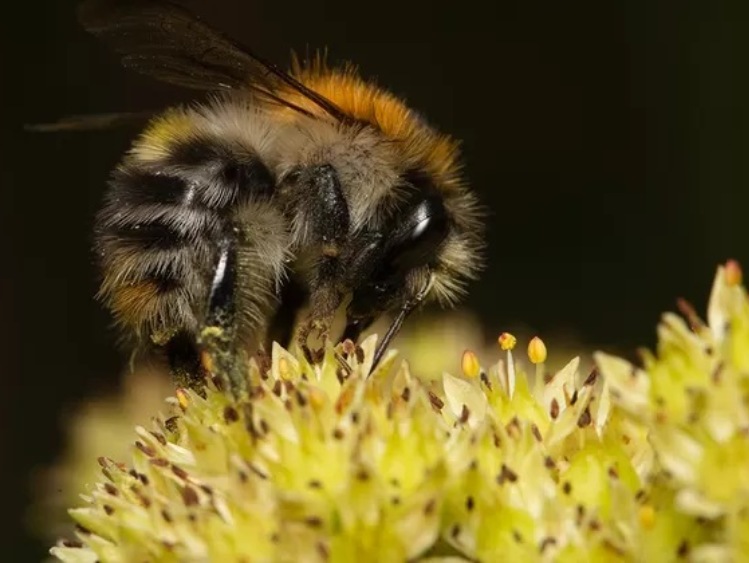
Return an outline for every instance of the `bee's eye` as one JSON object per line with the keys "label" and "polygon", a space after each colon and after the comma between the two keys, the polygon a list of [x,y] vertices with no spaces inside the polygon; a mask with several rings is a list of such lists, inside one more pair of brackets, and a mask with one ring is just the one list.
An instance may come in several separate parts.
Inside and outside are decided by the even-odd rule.
{"label": "bee's eye", "polygon": [[449,228],[448,217],[441,199],[437,197],[426,197],[413,207],[405,214],[398,217],[391,235],[391,242],[385,262],[389,274],[403,274],[409,269],[429,263],[434,257],[435,253],[447,235]]}
{"label": "bee's eye", "polygon": [[348,313],[351,318],[365,318],[390,307],[400,297],[405,277],[415,268],[429,265],[436,260],[438,250],[448,236],[451,224],[441,193],[425,182],[415,186],[401,206],[376,230],[377,237],[371,237],[370,245],[356,244],[358,252],[350,262],[354,291]]}

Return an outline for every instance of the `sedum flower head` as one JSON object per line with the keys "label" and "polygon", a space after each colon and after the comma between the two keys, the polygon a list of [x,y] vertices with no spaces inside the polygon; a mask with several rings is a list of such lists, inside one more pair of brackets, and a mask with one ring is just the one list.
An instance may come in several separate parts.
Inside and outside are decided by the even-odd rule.
{"label": "sedum flower head", "polygon": [[657,354],[644,353],[644,367],[638,368],[620,359],[601,354],[596,358],[610,386],[612,402],[630,420],[646,429],[655,454],[655,467],[649,478],[658,495],[652,502],[657,520],[662,509],[677,514],[682,524],[700,529],[691,537],[686,538],[681,548],[700,561],[737,561],[737,555],[749,558],[749,302],[737,263],[731,261],[718,269],[708,305],[707,323],[703,322],[687,303],[680,303],[687,321],[673,314],[664,315],[658,332],[659,340]]}
{"label": "sedum flower head", "polygon": [[660,346],[641,369],[603,353],[597,356],[598,369],[581,373],[579,358],[573,358],[558,372],[548,375],[539,361],[530,372],[506,347],[499,361],[484,368],[472,351],[464,355],[458,375],[422,378],[392,351],[375,371],[370,370],[376,337],[354,346],[328,347],[324,358],[316,364],[276,346],[267,373],[251,364],[246,394],[236,398],[211,381],[203,393],[180,389],[169,401],[171,412],[155,419],[152,428],[140,428],[127,464],[101,458],[103,478],[70,513],[78,525],[76,539],[61,541],[51,553],[69,562],[186,561],[655,561],[687,556],[704,560],[747,554],[747,497],[746,379],[749,372],[749,307],[743,287],[727,283],[722,268],[717,275],[706,326],[691,318],[692,328],[668,315],[660,329]]}

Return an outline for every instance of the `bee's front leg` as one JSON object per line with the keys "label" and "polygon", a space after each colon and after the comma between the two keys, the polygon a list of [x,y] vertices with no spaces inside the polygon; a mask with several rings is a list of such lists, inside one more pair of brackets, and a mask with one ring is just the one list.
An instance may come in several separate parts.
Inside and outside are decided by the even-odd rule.
{"label": "bee's front leg", "polygon": [[334,315],[342,300],[342,283],[345,277],[341,258],[350,234],[350,218],[348,204],[343,193],[337,172],[333,166],[326,164],[307,170],[303,177],[305,184],[301,188],[309,190],[309,206],[306,214],[320,255],[310,281],[309,313],[300,328],[298,342],[301,347],[307,346],[308,337],[314,333],[322,339],[323,343],[327,340]]}

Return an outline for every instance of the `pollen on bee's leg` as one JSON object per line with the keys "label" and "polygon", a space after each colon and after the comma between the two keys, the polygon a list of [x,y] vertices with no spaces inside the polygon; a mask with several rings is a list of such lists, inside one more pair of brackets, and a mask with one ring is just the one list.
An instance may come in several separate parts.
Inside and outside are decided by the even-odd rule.
{"label": "pollen on bee's leg", "polygon": [[225,337],[224,331],[220,327],[210,326],[203,329],[199,337],[200,351],[200,363],[202,368],[210,375],[215,375],[218,368],[217,356]]}
{"label": "pollen on bee's leg", "polygon": [[245,353],[237,349],[235,339],[234,331],[225,329],[217,326],[209,325],[201,330],[198,340],[200,352],[199,358],[201,367],[211,378],[220,380],[226,389],[230,389],[237,397],[245,388],[247,383],[248,363],[249,359]]}
{"label": "pollen on bee's leg", "polygon": [[194,338],[191,334],[184,332],[173,334],[162,346],[172,379],[178,387],[185,387],[200,390],[205,380],[206,370],[201,359],[200,351]]}

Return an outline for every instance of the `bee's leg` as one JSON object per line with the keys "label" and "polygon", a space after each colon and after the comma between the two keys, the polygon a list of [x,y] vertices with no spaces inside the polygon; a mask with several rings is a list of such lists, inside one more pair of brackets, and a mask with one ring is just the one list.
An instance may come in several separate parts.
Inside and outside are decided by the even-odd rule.
{"label": "bee's leg", "polygon": [[306,303],[308,299],[307,293],[299,282],[293,279],[284,284],[282,289],[280,299],[280,304],[278,308],[271,319],[266,338],[266,344],[265,348],[268,353],[271,351],[273,342],[277,343],[284,348],[288,348],[291,342],[298,314],[301,309]]}
{"label": "bee's leg", "polygon": [[201,367],[210,374],[218,374],[236,395],[245,385],[247,371],[246,356],[236,348],[236,288],[238,264],[238,228],[231,226],[218,242],[218,255],[211,286],[205,323],[198,337]]}
{"label": "bee's leg", "polygon": [[279,305],[271,315],[265,336],[262,349],[258,350],[256,357],[261,374],[266,373],[271,369],[271,361],[274,342],[288,350],[292,341],[293,334],[300,309],[305,305],[308,299],[308,294],[298,281],[292,278],[282,286],[279,298]]}
{"label": "bee's leg", "polygon": [[238,231],[235,227],[230,227],[218,242],[218,255],[210,290],[208,307],[205,324],[206,329],[215,329],[220,331],[227,343],[232,341],[236,311],[236,301],[235,296],[236,290]]}
{"label": "bee's leg", "polygon": [[[347,279],[350,286],[357,287],[370,278],[377,263],[381,260],[383,253],[383,244],[385,237],[381,233],[374,231],[362,231],[356,237],[352,246],[356,254],[344,257],[347,268]],[[354,316],[348,314],[345,328],[341,337],[341,341],[350,340],[356,343],[364,332],[372,325],[380,313],[375,303],[368,300],[360,315]]]}
{"label": "bee's leg", "polygon": [[164,347],[172,376],[178,386],[199,389],[207,377],[218,373],[225,379],[232,389],[236,390],[240,380],[238,376],[240,361],[235,346],[235,319],[236,315],[235,288],[237,272],[236,230],[230,229],[228,233],[219,240],[218,247],[219,252],[213,276],[205,321],[197,337],[185,331],[180,332],[170,338]]}
{"label": "bee's leg", "polygon": [[300,345],[305,345],[310,332],[315,331],[325,340],[334,314],[341,302],[342,296],[338,284],[342,278],[341,265],[341,256],[344,244],[349,236],[350,226],[350,217],[347,201],[343,194],[336,170],[331,165],[321,165],[312,170],[309,176],[308,187],[313,195],[309,200],[312,206],[309,210],[312,231],[320,244],[321,257],[311,283],[310,306],[309,316],[300,328],[299,339]]}
{"label": "bee's leg", "polygon": [[356,343],[360,337],[362,333],[370,327],[374,321],[374,317],[369,317],[365,318],[350,319],[347,323],[341,338],[341,341],[350,340]]}
{"label": "bee's leg", "polygon": [[176,385],[180,387],[185,387],[198,388],[204,381],[206,373],[201,362],[199,350],[194,337],[186,332],[180,332],[175,335],[168,341],[164,347],[167,359],[172,376]]}

